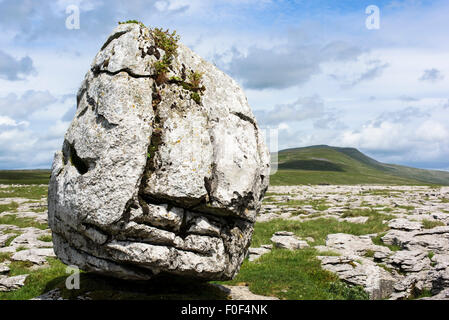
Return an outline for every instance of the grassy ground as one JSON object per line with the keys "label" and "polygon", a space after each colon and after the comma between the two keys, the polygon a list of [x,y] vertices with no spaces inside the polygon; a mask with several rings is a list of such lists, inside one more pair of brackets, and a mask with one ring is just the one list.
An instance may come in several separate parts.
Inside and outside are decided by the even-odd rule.
{"label": "grassy ground", "polygon": [[[49,265],[48,267],[36,270],[30,270],[31,264],[23,262],[12,262],[10,265],[10,276],[15,276],[23,274],[30,274],[25,282],[25,286],[17,290],[9,292],[0,292],[0,300],[27,300],[35,297],[54,289],[59,289],[64,299],[74,299],[80,296],[87,296],[92,299],[109,300],[165,300],[172,299],[181,300],[185,299],[194,300],[200,299],[209,300],[227,299],[227,295],[217,288],[208,283],[163,276],[150,281],[126,281],[113,278],[108,278],[88,273],[80,272],[80,288],[71,290],[67,289],[65,285],[66,279],[71,273],[66,271],[67,266],[57,259],[51,258],[47,258]],[[0,262],[3,256],[3,260],[8,255],[4,254],[0,254]]]}
{"label": "grassy ground", "polygon": [[[30,274],[23,288],[12,292],[0,293],[0,299],[29,299],[55,288],[61,288],[64,298],[74,298],[80,295],[88,295],[94,299],[226,299],[226,295],[211,284],[165,277],[146,282],[127,282],[85,273],[81,273],[81,290],[69,290],[65,288],[65,280],[68,275],[65,271],[66,266],[58,260],[49,258],[49,267],[37,270],[30,270],[30,265],[22,262],[12,262],[10,276],[22,274]],[[342,282],[333,274],[321,269],[320,263],[316,256],[320,254],[312,248],[293,251],[276,249],[253,262],[245,260],[235,280],[220,283],[232,285],[246,283],[254,294],[275,296],[284,299],[368,299],[367,295],[361,288],[348,286]],[[342,216],[347,217],[368,216],[368,221],[363,224],[353,223],[325,218],[306,221],[290,221],[278,219],[262,223],[256,223],[252,243],[253,247],[271,243],[270,239],[274,232],[282,230],[290,231],[303,238],[310,237],[314,239],[313,245],[324,245],[327,234],[344,233],[359,235],[376,233],[380,235],[373,239],[374,243],[383,245],[380,239],[388,229],[387,224],[381,223],[394,217],[371,208],[348,210]],[[0,188],[0,198],[18,197],[38,200],[47,196],[47,186],[30,185],[17,187]],[[42,229],[49,228],[46,224],[37,223],[31,219],[17,217],[14,212],[17,208],[17,203],[0,205],[0,213],[7,211],[12,213],[0,217],[0,224],[8,224],[23,227],[33,226]],[[327,209],[326,200],[313,200],[291,201],[279,204],[292,207],[310,205],[318,211]],[[313,171],[307,170],[307,179],[315,184],[322,180],[313,178]],[[380,191],[378,196],[392,196],[396,190]],[[0,253],[0,262],[9,259],[10,253]],[[342,174],[340,171],[323,171],[319,174]],[[435,226],[433,221],[425,222],[425,227]],[[341,184],[347,184],[351,178],[349,174]],[[42,241],[51,241],[51,237],[42,237]],[[272,176],[272,182],[276,183],[276,178],[281,176]],[[407,210],[413,210],[413,207],[403,207]],[[271,193],[266,196],[282,195]],[[389,246],[393,251],[398,247]],[[9,178],[8,182],[17,179]],[[291,179],[286,174],[285,179]],[[299,184],[295,179],[293,184]],[[296,174],[302,170],[295,170]]]}
{"label": "grassy ground", "polygon": [[234,280],[222,283],[230,285],[235,285],[243,283],[247,284],[252,293],[269,296],[275,296],[282,299],[301,300],[345,300],[368,299],[368,295],[360,287],[350,287],[340,281],[335,274],[329,272],[321,269],[320,261],[316,258],[317,252],[313,249],[306,249],[293,251],[282,249],[275,249],[253,262],[245,261],[242,266],[240,272]]}
{"label": "grassy ground", "polygon": [[[80,290],[69,290],[65,288],[65,281],[68,275],[65,265],[56,259],[48,258],[49,267],[37,270],[30,270],[30,264],[19,262],[12,262],[10,276],[22,274],[30,274],[23,287],[16,291],[5,293],[0,293],[0,300],[7,299],[28,299],[57,288],[61,290],[63,297],[70,299],[83,295],[87,295],[93,299],[225,299],[226,295],[215,287],[207,283],[178,279],[171,276],[144,282],[127,282],[82,272],[80,282],[81,286]],[[254,294],[275,296],[284,299],[313,299],[368,299],[367,295],[361,288],[348,286],[342,282],[333,274],[322,269],[319,261],[316,257],[319,253],[314,249],[307,249],[292,251],[281,249],[276,249],[254,262],[245,261],[242,266],[240,272],[234,280],[219,283],[233,285],[246,283]],[[270,238],[275,231],[284,230],[291,231],[302,237],[313,237],[316,244],[324,244],[327,234],[331,233],[342,232],[354,234],[364,234],[386,230],[379,220],[384,219],[385,215],[378,214],[370,218],[367,224],[362,225],[345,222],[339,222],[334,219],[319,219],[306,222],[279,220],[256,224],[252,246],[257,246],[270,243]],[[9,258],[11,253],[0,254],[0,262]],[[51,237],[46,237],[43,241],[50,241]]]}
{"label": "grassy ground", "polygon": [[40,223],[31,218],[25,218],[17,217],[17,215],[13,214],[8,214],[6,215],[0,216],[0,224],[10,225],[14,225],[21,228],[32,227],[38,228],[39,229],[44,230],[48,228],[48,225],[45,223]]}
{"label": "grassy ground", "polygon": [[18,203],[17,203],[13,201],[13,202],[6,204],[0,204],[0,213],[7,212],[15,212],[19,206]]}
{"label": "grassy ground", "polygon": [[50,170],[0,170],[0,184],[48,184],[50,175]]}
{"label": "grassy ground", "polygon": [[311,199],[309,200],[291,200],[287,202],[277,202],[276,205],[281,206],[286,206],[291,207],[300,208],[307,205],[311,205],[314,210],[323,211],[327,210],[329,207],[326,203],[326,199]]}
{"label": "grassy ground", "polygon": [[29,276],[25,282],[25,286],[17,290],[9,292],[0,292],[0,300],[27,300],[44,293],[54,288],[59,281],[64,277],[69,276],[65,272],[66,266],[56,259],[48,258],[49,266],[50,267],[32,271],[30,270],[31,264],[24,262],[12,262],[9,267],[11,268],[9,275],[14,276],[24,274],[29,274]]}
{"label": "grassy ground", "polygon": [[277,231],[282,230],[292,232],[301,237],[311,237],[315,240],[314,245],[324,245],[327,234],[338,233],[347,233],[355,235],[359,235],[383,232],[388,230],[388,226],[382,223],[383,220],[388,220],[394,217],[377,212],[369,217],[368,221],[363,224],[346,222],[346,221],[341,222],[336,219],[331,218],[331,219],[320,218],[303,222],[297,221],[291,221],[283,219],[276,219],[269,222],[256,223],[255,229],[252,240],[252,247],[258,247],[263,244],[269,244],[271,236]]}
{"label": "grassy ground", "polygon": [[[222,283],[227,284],[234,284],[244,283],[248,285],[251,291],[257,294],[276,296],[283,299],[293,299],[297,300],[308,299],[314,300],[331,299],[368,299],[367,295],[361,288],[349,286],[337,279],[335,275],[322,269],[319,260],[315,257],[320,254],[313,248],[293,251],[276,249],[253,262],[245,260],[238,275],[234,280]],[[256,223],[252,243],[252,247],[258,247],[263,244],[269,244],[273,233],[280,230],[290,231],[303,238],[311,237],[315,240],[313,245],[324,245],[328,234],[337,233],[344,233],[359,235],[384,232],[389,228],[381,222],[394,217],[369,209],[369,220],[364,224],[341,222],[335,219],[326,219],[322,218],[306,221],[289,221],[282,219],[276,219],[269,222]],[[350,211],[349,216],[367,215],[368,211]]]}
{"label": "grassy ground", "polygon": [[9,186],[6,188],[0,188],[0,198],[25,198],[29,199],[38,200],[47,197],[48,192],[48,188],[45,184],[44,186],[38,185],[32,185],[28,186]]}

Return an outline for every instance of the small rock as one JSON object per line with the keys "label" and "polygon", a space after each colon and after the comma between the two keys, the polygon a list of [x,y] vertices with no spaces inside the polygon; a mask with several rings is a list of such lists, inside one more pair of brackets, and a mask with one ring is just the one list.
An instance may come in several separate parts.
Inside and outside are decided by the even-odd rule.
{"label": "small rock", "polygon": [[417,230],[421,229],[422,226],[420,222],[416,222],[410,221],[407,219],[401,218],[397,218],[399,219],[394,219],[389,222],[388,226],[393,229],[399,230],[403,230],[408,231]]}
{"label": "small rock", "polygon": [[46,257],[55,257],[55,254],[52,248],[39,248],[35,249],[31,249],[19,251],[14,254],[11,258],[12,260],[19,261],[27,261],[31,262],[35,264],[44,264],[46,261]]}
{"label": "small rock", "polygon": [[395,266],[397,266],[402,270],[406,272],[418,272],[430,266],[429,260],[426,253],[422,251],[416,250],[409,251],[407,250],[397,251],[397,252],[390,256],[389,263]]}
{"label": "small rock", "polygon": [[351,217],[343,218],[342,220],[347,222],[354,223],[364,224],[365,223],[368,221],[369,217],[365,217],[361,216],[362,217]]}
{"label": "small rock", "polygon": [[297,238],[294,234],[290,232],[280,231],[281,232],[276,232],[271,238],[271,240],[274,244],[276,247],[281,248],[290,249],[288,250],[302,249],[310,246],[309,245],[306,241]]}
{"label": "small rock", "polygon": [[272,250],[262,247],[258,248],[249,248],[248,251],[248,257],[249,261],[254,261],[258,259],[263,255],[270,252]]}
{"label": "small rock", "polygon": [[0,279],[0,292],[6,292],[16,290],[23,286],[27,277],[28,277],[28,274],[24,274],[26,275],[21,275],[10,277]]}
{"label": "small rock", "polygon": [[[354,285],[358,285],[364,287],[369,294],[371,299],[381,299],[389,297],[393,291],[393,286],[396,280],[393,276],[370,260],[361,257],[339,256],[318,256],[317,258],[321,260],[323,269],[324,269],[337,274],[339,278]],[[356,262],[354,258],[355,258],[362,263]]]}
{"label": "small rock", "polygon": [[274,235],[279,236],[294,236],[294,233],[293,232],[283,231],[278,231],[274,233]]}
{"label": "small rock", "polygon": [[59,289],[54,289],[41,295],[30,300],[64,300],[61,295],[61,293]]}
{"label": "small rock", "polygon": [[0,263],[0,274],[5,274],[9,272],[10,271],[9,264],[8,262],[8,264],[4,262],[2,263]]}
{"label": "small rock", "polygon": [[212,284],[217,287],[226,293],[230,296],[231,300],[279,300],[277,297],[265,296],[253,294],[249,289],[248,287],[244,286],[232,286],[224,285]]}

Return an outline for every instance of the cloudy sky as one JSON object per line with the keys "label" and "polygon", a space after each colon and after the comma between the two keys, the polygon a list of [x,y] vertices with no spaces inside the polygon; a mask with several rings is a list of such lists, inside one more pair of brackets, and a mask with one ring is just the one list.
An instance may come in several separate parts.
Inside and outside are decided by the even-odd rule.
{"label": "cloudy sky", "polygon": [[[119,20],[137,19],[148,25],[178,30],[183,42],[233,77],[242,85],[261,127],[277,129],[279,133],[278,149],[319,144],[357,148],[380,161],[420,167],[449,170],[449,8],[449,1],[403,0],[295,0],[160,0],[156,1],[80,0],[0,0],[0,148],[0,169],[35,168],[50,168],[55,150],[61,148],[64,134],[74,114],[76,101],[75,94],[94,56]],[[379,28],[366,28],[376,23],[365,10],[370,4],[379,7]],[[79,7],[79,29],[67,29],[66,20],[72,23],[73,6]]]}

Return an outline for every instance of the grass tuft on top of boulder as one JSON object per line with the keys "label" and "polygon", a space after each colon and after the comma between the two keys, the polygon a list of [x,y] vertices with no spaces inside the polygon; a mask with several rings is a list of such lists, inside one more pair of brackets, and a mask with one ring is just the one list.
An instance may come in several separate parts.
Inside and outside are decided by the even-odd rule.
{"label": "grass tuft on top of boulder", "polygon": [[138,24],[143,27],[145,27],[145,25],[141,22],[137,20],[126,20],[128,21],[120,22],[119,20],[118,24],[120,25],[121,24],[126,24],[131,23]]}
{"label": "grass tuft on top of boulder", "polygon": [[170,32],[168,29],[164,30],[161,28],[155,28],[151,30],[156,46],[161,49],[164,50],[165,54],[161,60],[154,62],[153,67],[155,68],[156,78],[157,83],[160,84],[164,83],[168,80],[166,75],[172,63],[173,59],[177,56],[178,42],[180,38],[176,33],[176,31]]}
{"label": "grass tuft on top of boulder", "polygon": [[181,37],[177,34],[175,29],[172,33],[168,29],[164,30],[161,28],[155,28],[151,30],[157,47],[165,51],[165,55],[166,55],[169,62],[171,62],[172,58],[176,56],[177,54],[178,42]]}

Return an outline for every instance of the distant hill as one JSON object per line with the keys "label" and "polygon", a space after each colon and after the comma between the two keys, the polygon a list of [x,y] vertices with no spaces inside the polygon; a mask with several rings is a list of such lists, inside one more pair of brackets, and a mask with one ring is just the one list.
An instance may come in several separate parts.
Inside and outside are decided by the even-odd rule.
{"label": "distant hill", "polygon": [[[278,172],[270,177],[270,185],[279,185],[320,184],[369,184],[428,185],[432,184],[441,185],[449,185],[449,172],[443,171],[420,169],[398,165],[382,163],[371,158],[354,148],[344,148],[321,145],[289,149],[278,151]],[[0,184],[48,184],[51,170],[0,170]]]}
{"label": "distant hill", "polygon": [[371,158],[354,148],[347,148],[335,147],[324,145],[317,145],[308,147],[288,149],[284,150],[278,152],[278,172],[270,177],[270,184],[275,185],[320,184],[389,184],[412,185],[423,185],[428,184],[449,185],[449,172],[443,171],[420,169],[398,165],[382,163]]}

